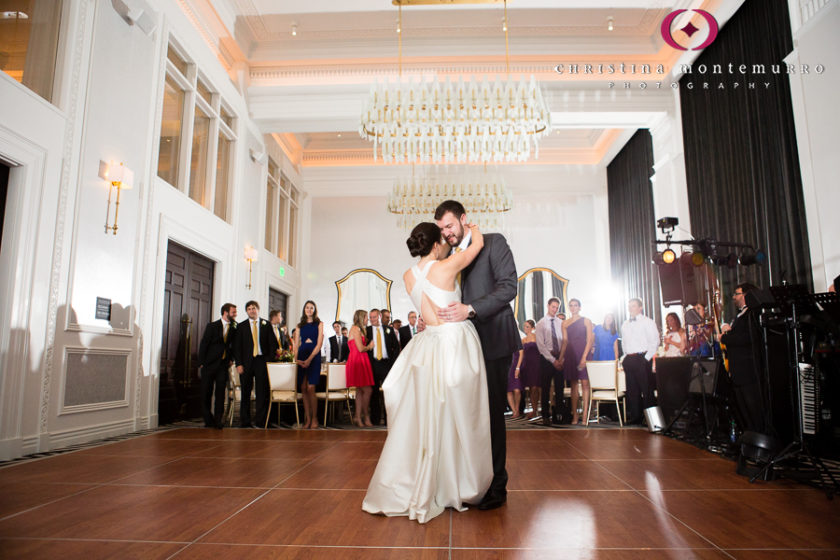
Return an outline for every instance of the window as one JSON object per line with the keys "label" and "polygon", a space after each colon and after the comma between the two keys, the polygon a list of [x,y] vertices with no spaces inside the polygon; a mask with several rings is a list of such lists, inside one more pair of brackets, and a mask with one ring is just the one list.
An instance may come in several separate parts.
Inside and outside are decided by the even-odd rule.
{"label": "window", "polygon": [[266,206],[265,248],[293,267],[296,266],[296,249],[297,231],[299,219],[298,206],[300,195],[298,190],[294,187],[286,176],[282,174],[277,164],[269,157]]}
{"label": "window", "polygon": [[0,3],[0,65],[0,69],[16,80],[48,101],[52,101],[53,86],[62,7],[61,0],[10,0]]}
{"label": "window", "polygon": [[224,220],[228,220],[229,191],[232,180],[232,159],[235,149],[235,118],[225,105],[219,94],[200,74],[195,65],[171,42],[167,51],[158,165],[158,176]]}

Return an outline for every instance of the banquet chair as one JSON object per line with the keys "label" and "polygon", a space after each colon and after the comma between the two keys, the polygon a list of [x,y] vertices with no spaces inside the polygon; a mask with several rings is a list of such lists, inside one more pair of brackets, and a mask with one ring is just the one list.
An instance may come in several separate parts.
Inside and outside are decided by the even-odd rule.
{"label": "banquet chair", "polygon": [[329,364],[327,371],[326,390],[322,392],[316,392],[316,399],[325,401],[323,426],[326,426],[330,403],[334,403],[338,401],[342,401],[346,402],[349,410],[349,391],[346,384],[346,372],[344,364]]}
{"label": "banquet chair", "polygon": [[[235,409],[238,402],[241,415],[241,403],[242,399],[240,379],[234,364],[229,367],[228,385],[226,399],[227,412],[229,415],[229,425],[232,426],[235,414]],[[255,401],[254,392],[252,388],[252,401]]]}
{"label": "banquet chair", "polygon": [[267,365],[270,390],[270,398],[268,414],[266,416],[266,420],[265,427],[268,427],[272,404],[277,403],[279,416],[279,405],[285,403],[293,403],[295,407],[296,425],[300,424],[299,417],[298,400],[302,397],[298,394],[296,386],[297,366],[293,364],[277,363],[272,363]]}
{"label": "banquet chair", "polygon": [[601,401],[609,401],[615,403],[620,425],[623,427],[623,423],[621,411],[619,404],[619,399],[623,400],[624,392],[619,387],[619,377],[616,359],[607,361],[587,361],[586,365],[590,383],[590,410],[586,411],[586,426],[589,422],[592,403],[596,402],[596,416],[600,418],[599,411],[599,405]]}

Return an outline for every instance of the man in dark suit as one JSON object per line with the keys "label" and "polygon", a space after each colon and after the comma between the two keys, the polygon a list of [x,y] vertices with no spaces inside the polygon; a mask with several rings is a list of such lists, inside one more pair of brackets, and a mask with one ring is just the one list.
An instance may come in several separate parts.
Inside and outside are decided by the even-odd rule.
{"label": "man in dark suit", "polygon": [[283,319],[283,313],[279,310],[272,310],[269,314],[269,322],[272,328],[274,336],[277,341],[279,350],[288,350],[290,347],[290,342],[288,337],[282,329]]}
{"label": "man in dark suit", "polygon": [[240,427],[257,427],[251,422],[250,409],[250,398],[252,386],[255,390],[256,410],[256,421],[258,426],[264,427],[269,405],[269,384],[266,363],[275,359],[278,344],[272,328],[268,321],[259,317],[259,304],[255,301],[248,301],[246,305],[247,320],[238,324],[234,355],[240,379],[242,395],[240,418]]}
{"label": "man in dark suit", "polygon": [[335,335],[329,338],[330,351],[330,362],[345,362],[349,355],[348,338],[341,333],[341,322],[335,321],[332,326],[335,332]]}
{"label": "man in dark suit", "polygon": [[379,425],[380,419],[384,417],[387,426],[387,419],[382,401],[380,388],[399,352],[400,347],[394,329],[380,325],[380,310],[372,309],[369,313],[370,324],[366,329],[366,340],[374,342],[374,347],[368,352],[373,372],[374,381],[373,392],[370,403],[370,420],[375,425]]}
{"label": "man in dark suit", "polygon": [[765,433],[765,410],[760,383],[758,367],[762,360],[756,356],[762,339],[757,319],[746,305],[746,297],[748,293],[759,290],[752,283],[742,283],[737,286],[733,294],[733,300],[739,312],[731,323],[722,325],[720,341],[726,349],[734,395],[744,423],[744,430]]}
{"label": "man in dark suit", "polygon": [[[198,355],[199,364],[201,369],[201,384],[202,410],[205,426],[222,429],[222,420],[229,367],[234,360],[234,346],[237,310],[235,305],[226,302],[221,308],[221,319],[208,323],[205,329],[199,346]],[[211,402],[215,391],[215,405],[211,410]]]}
{"label": "man in dark suit", "polygon": [[417,332],[417,315],[415,311],[411,311],[408,315],[408,325],[402,326],[399,330],[399,339],[402,349],[409,343],[411,339]]}
{"label": "man in dark suit", "polygon": [[[439,311],[439,318],[446,321],[472,320],[480,338],[486,366],[490,415],[491,440],[494,476],[490,488],[477,507],[482,510],[498,508],[506,502],[507,473],[505,467],[506,451],[505,414],[508,371],[513,353],[523,347],[510,303],[517,293],[517,275],[513,257],[504,235],[484,234],[484,247],[473,262],[461,272],[462,303],[453,303]],[[457,252],[466,248],[471,241],[464,207],[457,201],[448,200],[439,205],[435,213],[435,219],[449,245]]]}

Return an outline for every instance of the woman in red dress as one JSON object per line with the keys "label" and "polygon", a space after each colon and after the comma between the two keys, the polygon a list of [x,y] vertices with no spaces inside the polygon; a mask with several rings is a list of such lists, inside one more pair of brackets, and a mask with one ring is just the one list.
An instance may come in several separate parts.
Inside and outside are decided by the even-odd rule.
{"label": "woman in red dress", "polygon": [[347,387],[356,387],[356,405],[355,416],[353,421],[356,426],[373,426],[370,420],[369,405],[374,382],[371,364],[367,352],[373,348],[374,343],[366,344],[364,335],[367,319],[367,312],[363,310],[356,310],[353,319],[353,325],[350,329],[348,336],[349,340],[349,356],[345,367]]}

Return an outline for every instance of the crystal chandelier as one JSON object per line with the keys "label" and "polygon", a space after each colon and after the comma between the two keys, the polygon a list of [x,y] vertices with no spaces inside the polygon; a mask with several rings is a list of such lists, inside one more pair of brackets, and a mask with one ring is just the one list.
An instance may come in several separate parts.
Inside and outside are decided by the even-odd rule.
{"label": "crystal chandelier", "polygon": [[539,138],[551,133],[550,111],[534,78],[514,80],[509,75],[509,48],[507,36],[507,11],[505,2],[504,30],[505,34],[507,78],[502,81],[475,80],[442,83],[435,79],[426,83],[402,81],[402,61],[401,6],[398,27],[400,80],[393,84],[374,84],[361,114],[359,135],[373,142],[374,160],[379,152],[386,163],[401,162],[458,162],[462,163],[521,162],[529,160],[533,149],[535,158],[539,158]]}
{"label": "crystal chandelier", "polygon": [[398,226],[408,231],[421,222],[432,220],[435,210],[441,202],[451,199],[457,200],[464,205],[469,221],[476,223],[483,229],[501,229],[504,225],[503,217],[512,207],[512,198],[503,177],[496,173],[435,175],[422,176],[397,179],[387,200],[388,210],[397,216]]}

